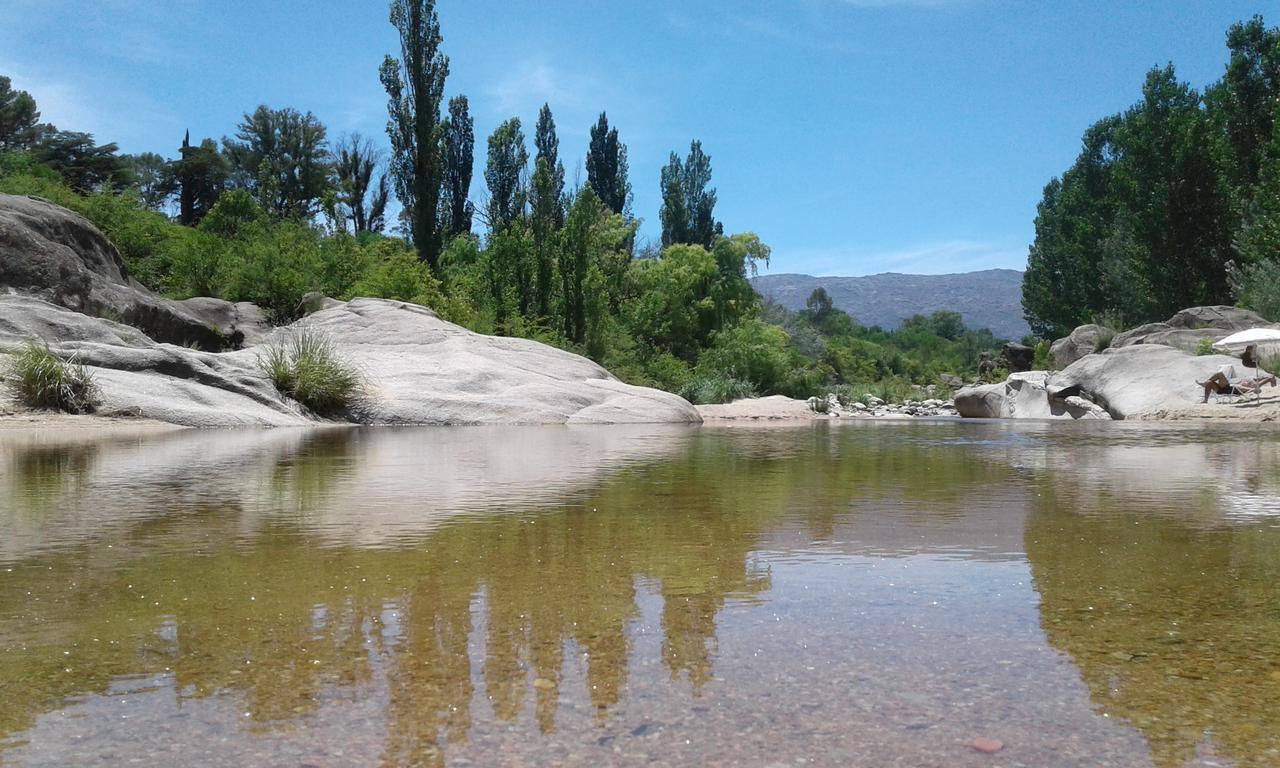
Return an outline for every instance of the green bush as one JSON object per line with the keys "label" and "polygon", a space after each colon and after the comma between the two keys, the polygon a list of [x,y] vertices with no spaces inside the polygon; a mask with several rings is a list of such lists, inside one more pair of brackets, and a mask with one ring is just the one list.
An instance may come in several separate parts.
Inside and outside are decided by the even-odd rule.
{"label": "green bush", "polygon": [[53,409],[76,413],[91,412],[97,405],[98,389],[91,373],[84,366],[73,361],[63,361],[44,344],[31,341],[11,356],[4,368],[4,375],[7,386],[16,398],[25,405],[32,408]]}
{"label": "green bush", "polygon": [[758,393],[751,383],[731,376],[702,376],[694,379],[680,390],[679,394],[691,403],[698,404],[713,404],[733,402],[737,400],[757,397]]}
{"label": "green bush", "polygon": [[270,345],[259,357],[259,364],[279,391],[319,414],[329,415],[350,407],[362,396],[366,385],[364,377],[357,367],[342,359],[330,339],[324,333],[311,329],[302,329],[287,333],[284,339]]}
{"label": "green bush", "polygon": [[1039,340],[1034,345],[1034,350],[1033,369],[1043,371],[1050,370],[1052,365],[1052,361],[1050,353],[1051,349],[1051,343],[1047,340]]}
{"label": "green bush", "polygon": [[1194,353],[1198,356],[1205,356],[1214,354],[1214,341],[1209,338],[1203,338],[1198,342]]}
{"label": "green bush", "polygon": [[920,393],[910,381],[894,377],[871,382],[838,385],[832,390],[841,404],[848,405],[856,402],[867,403],[869,398],[873,397],[888,403],[902,403],[908,400],[919,399]]}

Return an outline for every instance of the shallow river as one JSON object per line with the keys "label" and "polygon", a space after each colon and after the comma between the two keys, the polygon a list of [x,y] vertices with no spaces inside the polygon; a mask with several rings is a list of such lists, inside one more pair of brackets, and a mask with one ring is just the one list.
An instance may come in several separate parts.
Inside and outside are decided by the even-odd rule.
{"label": "shallow river", "polygon": [[1280,766],[1280,429],[962,422],[863,423],[768,430],[658,427],[69,433],[0,432],[0,765],[354,766],[659,765],[682,766]]}

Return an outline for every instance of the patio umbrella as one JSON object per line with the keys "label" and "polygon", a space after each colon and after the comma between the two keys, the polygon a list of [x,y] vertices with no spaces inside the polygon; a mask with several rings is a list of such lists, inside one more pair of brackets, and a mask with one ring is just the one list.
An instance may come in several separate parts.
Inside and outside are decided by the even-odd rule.
{"label": "patio umbrella", "polygon": [[1257,353],[1259,357],[1275,357],[1280,356],[1280,329],[1263,327],[1258,327],[1232,334],[1214,343],[1213,348],[1217,351],[1238,356],[1250,345],[1257,345]]}

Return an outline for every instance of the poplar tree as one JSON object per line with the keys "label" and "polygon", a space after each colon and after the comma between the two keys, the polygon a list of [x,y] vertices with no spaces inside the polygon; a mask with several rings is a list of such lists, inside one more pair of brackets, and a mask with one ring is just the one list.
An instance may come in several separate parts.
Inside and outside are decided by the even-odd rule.
{"label": "poplar tree", "polygon": [[384,217],[389,195],[389,181],[385,173],[377,173],[383,157],[369,139],[356,133],[341,139],[334,150],[333,163],[337,184],[338,199],[346,208],[349,213],[355,233],[382,231],[385,223]]}
{"label": "poplar tree", "polygon": [[391,170],[397,196],[404,207],[411,239],[420,259],[436,270],[443,245],[440,210],[440,202],[444,171],[444,128],[440,114],[445,82],[449,72],[449,60],[440,50],[442,36],[434,0],[391,0],[389,21],[399,32],[401,59],[387,55],[380,69],[380,79],[388,95],[389,122],[387,128],[392,148]]}
{"label": "poplar tree", "polygon": [[469,192],[473,174],[474,158],[474,122],[469,112],[468,98],[460,94],[449,101],[449,113],[444,134],[445,138],[444,179],[441,210],[444,221],[444,233],[448,239],[471,233],[474,207],[469,200]]}
{"label": "poplar tree", "polygon": [[488,140],[488,158],[484,175],[490,196],[488,211],[489,226],[492,232],[497,232],[513,223],[523,214],[527,198],[523,177],[528,161],[528,152],[524,145],[525,139],[519,118],[513,117],[500,125]]}
{"label": "poplar tree", "polygon": [[534,308],[539,316],[546,317],[550,311],[556,233],[564,227],[564,168],[558,157],[559,142],[553,117],[549,105],[544,104],[539,115],[535,140],[537,151],[530,193],[531,219],[535,264]]}
{"label": "poplar tree", "polygon": [[589,185],[600,201],[611,211],[621,214],[625,212],[629,201],[631,190],[628,177],[627,149],[620,141],[617,129],[610,127],[606,113],[602,112],[596,124],[590,131],[590,142],[586,165]]}

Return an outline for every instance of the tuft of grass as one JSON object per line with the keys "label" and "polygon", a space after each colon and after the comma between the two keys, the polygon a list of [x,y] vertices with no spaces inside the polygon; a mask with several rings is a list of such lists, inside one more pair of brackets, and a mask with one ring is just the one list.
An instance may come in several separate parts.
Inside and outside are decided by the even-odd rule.
{"label": "tuft of grass", "polygon": [[697,377],[681,388],[680,395],[690,402],[696,404],[710,404],[727,403],[742,399],[758,397],[758,392],[749,382],[730,376]]}
{"label": "tuft of grass", "polygon": [[19,351],[11,355],[4,367],[4,378],[7,386],[17,399],[28,407],[59,410],[71,413],[84,413],[92,411],[97,406],[99,391],[91,373],[75,360],[63,361],[45,344],[29,340]]}
{"label": "tuft of grass", "polygon": [[324,333],[311,329],[303,329],[292,332],[282,340],[270,345],[259,357],[259,365],[280,392],[292,398],[318,414],[332,414],[350,406],[363,395],[366,384],[364,376],[357,367],[341,358],[331,340]]}
{"label": "tuft of grass", "polygon": [[1280,372],[1280,355],[1274,354],[1264,355],[1259,358],[1259,363],[1260,369],[1274,375]]}
{"label": "tuft of grass", "polygon": [[1214,341],[1209,338],[1203,338],[1198,342],[1194,353],[1198,356],[1205,356],[1214,354]]}

